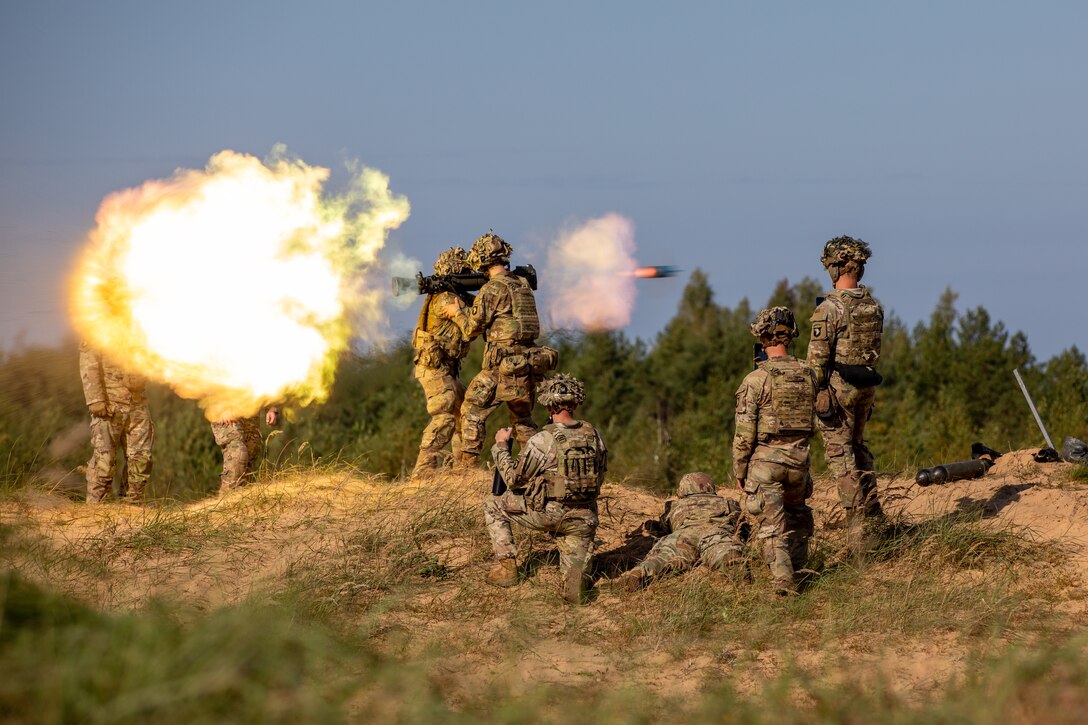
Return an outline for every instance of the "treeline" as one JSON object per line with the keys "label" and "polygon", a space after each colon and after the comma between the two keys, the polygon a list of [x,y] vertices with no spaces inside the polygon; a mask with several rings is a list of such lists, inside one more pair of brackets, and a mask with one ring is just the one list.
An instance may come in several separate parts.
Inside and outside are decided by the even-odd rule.
{"label": "treeline", "polygon": [[[1088,424],[1088,360],[1075,346],[1041,364],[1033,356],[1023,333],[1011,334],[982,308],[958,312],[953,291],[946,291],[929,318],[910,329],[892,315],[886,322],[881,370],[884,377],[868,436],[881,470],[902,471],[922,464],[966,458],[975,439],[1000,450],[1040,445],[1040,437],[1010,371],[1020,368],[1053,435],[1085,437]],[[589,397],[582,414],[601,429],[609,445],[611,473],[660,491],[670,487],[686,470],[704,470],[723,480],[729,473],[735,390],[752,365],[752,342],[748,327],[758,309],[744,300],[732,308],[717,303],[704,273],[696,270],[690,278],[675,316],[652,344],[617,333],[553,335],[550,342],[561,350],[560,368],[585,380]],[[330,399],[322,406],[290,412],[282,430],[271,434],[266,469],[336,460],[396,477],[411,470],[426,417],[421,391],[412,374],[410,345],[402,340],[383,351],[344,357]],[[26,483],[80,485],[79,475],[71,473],[88,458],[87,417],[79,381],[75,344],[51,348],[22,348],[0,355],[0,472],[7,487]],[[199,408],[160,387],[152,387],[150,402],[157,429],[152,496],[187,499],[215,492],[220,455]],[[797,284],[779,282],[766,304],[791,306],[798,318],[802,334],[791,351],[801,357],[807,351],[808,318],[823,287],[808,277]],[[466,383],[480,367],[481,346],[476,342],[461,374]],[[490,421],[489,434],[506,421],[502,410]],[[822,470],[822,456],[816,443],[816,470]],[[537,408],[538,423],[547,415]]]}

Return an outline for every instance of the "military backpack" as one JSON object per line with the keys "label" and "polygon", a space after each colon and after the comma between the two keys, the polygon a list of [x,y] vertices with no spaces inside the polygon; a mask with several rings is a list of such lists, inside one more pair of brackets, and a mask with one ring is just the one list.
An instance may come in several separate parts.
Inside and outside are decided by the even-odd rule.
{"label": "military backpack", "polygon": [[528,281],[511,274],[499,274],[489,279],[489,284],[497,284],[507,290],[511,298],[512,309],[510,315],[497,317],[493,322],[486,335],[487,341],[495,343],[522,343],[534,341],[540,335],[540,325],[534,296]]}
{"label": "military backpack", "polygon": [[858,295],[852,290],[838,290],[828,294],[839,300],[843,308],[843,319],[844,327],[837,337],[834,352],[834,363],[844,365],[875,366],[879,360],[883,327],[883,311],[880,305],[871,295],[867,288],[862,288],[862,294]]}
{"label": "military backpack", "polygon": [[770,386],[770,411],[761,411],[758,423],[758,433],[771,436],[790,435],[804,435],[813,433],[813,419],[817,386],[815,373],[811,367],[802,361],[790,358],[785,360],[772,359],[762,364],[761,368],[767,372]]}
{"label": "military backpack", "polygon": [[562,501],[587,501],[595,499],[599,493],[606,468],[606,453],[600,444],[600,440],[594,428],[586,422],[579,421],[575,426],[546,425],[543,430],[554,442],[558,469],[545,473],[547,484],[547,498]]}

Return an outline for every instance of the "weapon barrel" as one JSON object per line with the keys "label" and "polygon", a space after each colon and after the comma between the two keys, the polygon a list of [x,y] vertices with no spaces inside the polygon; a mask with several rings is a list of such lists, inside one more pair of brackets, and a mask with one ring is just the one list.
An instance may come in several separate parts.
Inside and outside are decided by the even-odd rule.
{"label": "weapon barrel", "polygon": [[408,294],[421,294],[418,282],[416,279],[401,277],[392,277],[392,289],[394,296],[400,296]]}
{"label": "weapon barrel", "polygon": [[1021,376],[1020,375],[1018,369],[1014,369],[1013,373],[1019,385],[1040,430],[1049,448],[1054,449],[1054,445]]}
{"label": "weapon barrel", "polygon": [[916,475],[916,483],[921,486],[928,486],[932,484],[942,484],[955,481],[982,477],[994,463],[988,459],[982,458],[970,460],[953,462],[919,470]]}

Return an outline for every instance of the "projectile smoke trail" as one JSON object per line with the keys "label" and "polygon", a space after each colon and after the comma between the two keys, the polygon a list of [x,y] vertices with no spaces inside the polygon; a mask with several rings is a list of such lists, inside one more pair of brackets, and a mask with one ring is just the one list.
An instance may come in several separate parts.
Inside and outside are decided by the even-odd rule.
{"label": "projectile smoke trail", "polygon": [[619,214],[611,213],[601,217],[589,220],[577,228],[565,233],[549,247],[547,280],[552,293],[550,308],[553,324],[559,327],[570,327],[591,331],[618,329],[629,324],[636,297],[635,271],[638,266],[634,258],[635,244],[633,222]]}
{"label": "projectile smoke trail", "polygon": [[355,167],[348,192],[334,197],[323,193],[330,171],[288,158],[280,146],[267,161],[227,150],[213,156],[204,170],[178,170],[172,177],[111,194],[103,202],[71,283],[70,313],[77,332],[122,365],[168,384],[182,396],[200,401],[210,421],[251,415],[270,402],[286,400],[302,405],[327,397],[338,354],[346,348],[352,335],[373,339],[383,321],[381,301],[385,296],[378,256],[390,231],[406,221],[411,209],[407,198],[391,193],[387,176],[370,168]]}

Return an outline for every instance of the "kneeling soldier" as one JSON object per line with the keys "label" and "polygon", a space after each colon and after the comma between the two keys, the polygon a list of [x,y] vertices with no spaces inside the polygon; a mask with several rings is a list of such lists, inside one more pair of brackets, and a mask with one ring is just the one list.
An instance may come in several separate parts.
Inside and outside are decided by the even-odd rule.
{"label": "kneeling soldier", "polygon": [[606,468],[606,450],[601,435],[588,423],[575,419],[572,412],[585,400],[584,385],[572,376],[560,373],[540,384],[538,390],[539,400],[550,412],[552,422],[530,438],[516,462],[510,452],[511,428],[504,428],[497,432],[491,455],[508,488],[503,494],[490,497],[485,504],[485,520],[497,561],[487,574],[486,582],[498,586],[513,586],[519,581],[512,522],[536,531],[549,532],[557,538],[564,598],[571,603],[581,603],[585,588],[586,572],[598,523],[597,500]]}
{"label": "kneeling soldier", "polygon": [[817,383],[815,372],[808,364],[788,355],[788,346],[798,334],[793,314],[786,306],[762,310],[750,329],[760,340],[768,359],[746,376],[736,394],[736,431],[733,443],[734,476],[743,491],[745,508],[758,522],[757,541],[761,546],[763,558],[770,568],[774,587],[778,593],[796,592],[795,572],[805,566],[808,556],[808,542],[814,527],[812,511],[805,503],[813,491],[809,468],[809,442],[814,430],[814,409]]}

